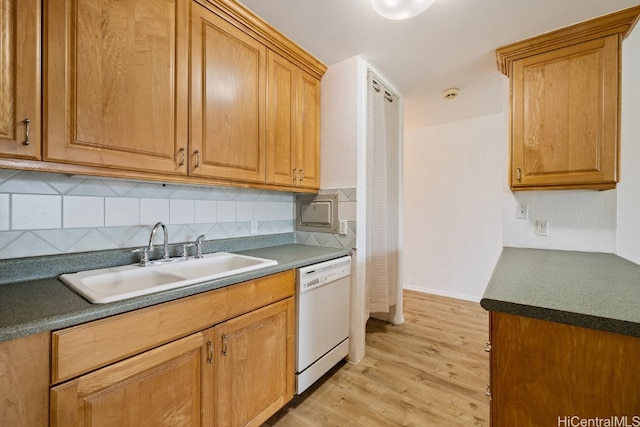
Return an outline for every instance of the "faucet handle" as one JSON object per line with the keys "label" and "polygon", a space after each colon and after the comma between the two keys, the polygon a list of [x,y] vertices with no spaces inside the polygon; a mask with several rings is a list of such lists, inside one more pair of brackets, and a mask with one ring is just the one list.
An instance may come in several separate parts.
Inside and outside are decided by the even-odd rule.
{"label": "faucet handle", "polygon": [[196,253],[195,258],[199,259],[203,258],[202,249],[202,242],[205,237],[205,235],[199,235],[193,244],[196,246]]}
{"label": "faucet handle", "polygon": [[193,247],[197,246],[196,245],[195,243],[184,243],[181,245],[182,249],[182,257],[187,258],[188,258],[188,248]]}
{"label": "faucet handle", "polygon": [[142,254],[139,263],[140,266],[145,267],[149,262],[149,257],[148,253],[150,249],[147,247],[141,247],[143,248],[138,248],[131,251],[133,253],[140,253]]}

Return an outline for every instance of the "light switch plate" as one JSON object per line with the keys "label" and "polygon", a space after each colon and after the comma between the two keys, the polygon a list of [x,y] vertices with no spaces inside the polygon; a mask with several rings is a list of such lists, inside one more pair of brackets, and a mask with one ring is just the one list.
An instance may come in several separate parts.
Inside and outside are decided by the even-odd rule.
{"label": "light switch plate", "polygon": [[342,235],[347,235],[348,231],[348,221],[346,220],[340,220],[339,223],[339,234]]}
{"label": "light switch plate", "polygon": [[520,204],[517,209],[516,217],[519,219],[527,219],[528,217],[528,205],[526,204]]}

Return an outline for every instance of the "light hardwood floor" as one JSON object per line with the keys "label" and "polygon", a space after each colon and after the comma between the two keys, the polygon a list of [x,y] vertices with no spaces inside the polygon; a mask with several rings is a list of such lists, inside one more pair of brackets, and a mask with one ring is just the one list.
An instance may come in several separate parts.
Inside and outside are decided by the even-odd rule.
{"label": "light hardwood floor", "polygon": [[489,426],[489,400],[484,394],[489,375],[489,356],[484,350],[488,335],[488,316],[480,304],[405,290],[404,295],[405,324],[395,326],[371,318],[367,325],[366,356],[359,364],[342,363],[266,422],[262,427],[300,427],[413,426],[426,427]]}

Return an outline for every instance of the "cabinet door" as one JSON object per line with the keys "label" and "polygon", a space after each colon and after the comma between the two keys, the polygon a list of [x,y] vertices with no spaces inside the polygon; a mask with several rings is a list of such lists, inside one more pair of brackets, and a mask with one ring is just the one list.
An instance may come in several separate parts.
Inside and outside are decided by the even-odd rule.
{"label": "cabinet door", "polygon": [[294,345],[295,324],[294,319],[294,299],[291,297],[228,321],[215,327],[213,331],[216,356],[216,396],[215,413],[218,427],[259,426],[292,398],[294,393],[295,358]]}
{"label": "cabinet door", "polygon": [[320,81],[313,77],[301,71],[298,83],[298,139],[296,147],[297,151],[297,164],[299,169],[298,186],[306,188],[319,189],[320,183]]}
{"label": "cabinet door", "polygon": [[61,0],[44,2],[45,16],[44,113],[45,121],[44,144],[44,159],[59,162],[140,171],[152,171],[176,174],[186,174],[186,155],[188,107],[188,2],[177,0],[154,2],[139,0],[126,1]]}
{"label": "cabinet door", "polygon": [[49,423],[49,364],[50,332],[43,332],[38,334],[18,338],[0,343],[0,375],[2,379],[0,383],[0,424],[4,426],[19,427],[47,427]]}
{"label": "cabinet door", "polygon": [[617,416],[627,416],[629,426],[640,407],[639,373],[637,367],[640,360],[640,339],[632,337],[497,312],[491,312],[491,387],[492,393],[491,410],[491,426],[496,427],[529,427],[565,425],[572,425],[569,420],[573,415],[588,419]]}
{"label": "cabinet door", "polygon": [[191,124],[189,170],[190,175],[248,182],[265,182],[265,113],[266,47],[262,44],[198,3],[192,4],[191,64]]}
{"label": "cabinet door", "polygon": [[320,84],[319,80],[306,73],[290,62],[270,50],[268,56],[268,88],[268,151],[267,182],[282,185],[318,189],[320,184],[319,179],[319,106]]}
{"label": "cabinet door", "polygon": [[512,159],[511,182],[512,188],[543,186],[614,186],[617,179],[619,83],[619,35],[613,35],[518,60],[513,62],[512,91]]}
{"label": "cabinet door", "polygon": [[51,426],[68,427],[90,426],[95,427],[129,426],[134,427],[152,427],[165,425],[178,426],[202,426],[201,402],[203,370],[202,362],[206,357],[202,333],[197,333],[101,369],[51,389]]}
{"label": "cabinet door", "polygon": [[289,186],[295,186],[297,178],[296,152],[297,132],[297,82],[298,74],[297,67],[274,52],[268,51],[267,57],[268,61],[268,137],[267,148],[268,152],[267,183]]}
{"label": "cabinet door", "polygon": [[38,160],[41,158],[40,117],[40,0],[0,0],[0,157],[6,157]]}

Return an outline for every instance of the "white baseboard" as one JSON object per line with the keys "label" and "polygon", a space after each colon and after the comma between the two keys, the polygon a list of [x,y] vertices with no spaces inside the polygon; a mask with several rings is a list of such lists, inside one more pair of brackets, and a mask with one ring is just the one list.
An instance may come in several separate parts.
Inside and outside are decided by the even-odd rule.
{"label": "white baseboard", "polygon": [[473,295],[469,295],[451,292],[444,291],[440,289],[433,289],[429,288],[417,287],[407,285],[403,285],[403,289],[424,293],[437,295],[447,297],[478,303],[480,302],[481,297]]}

